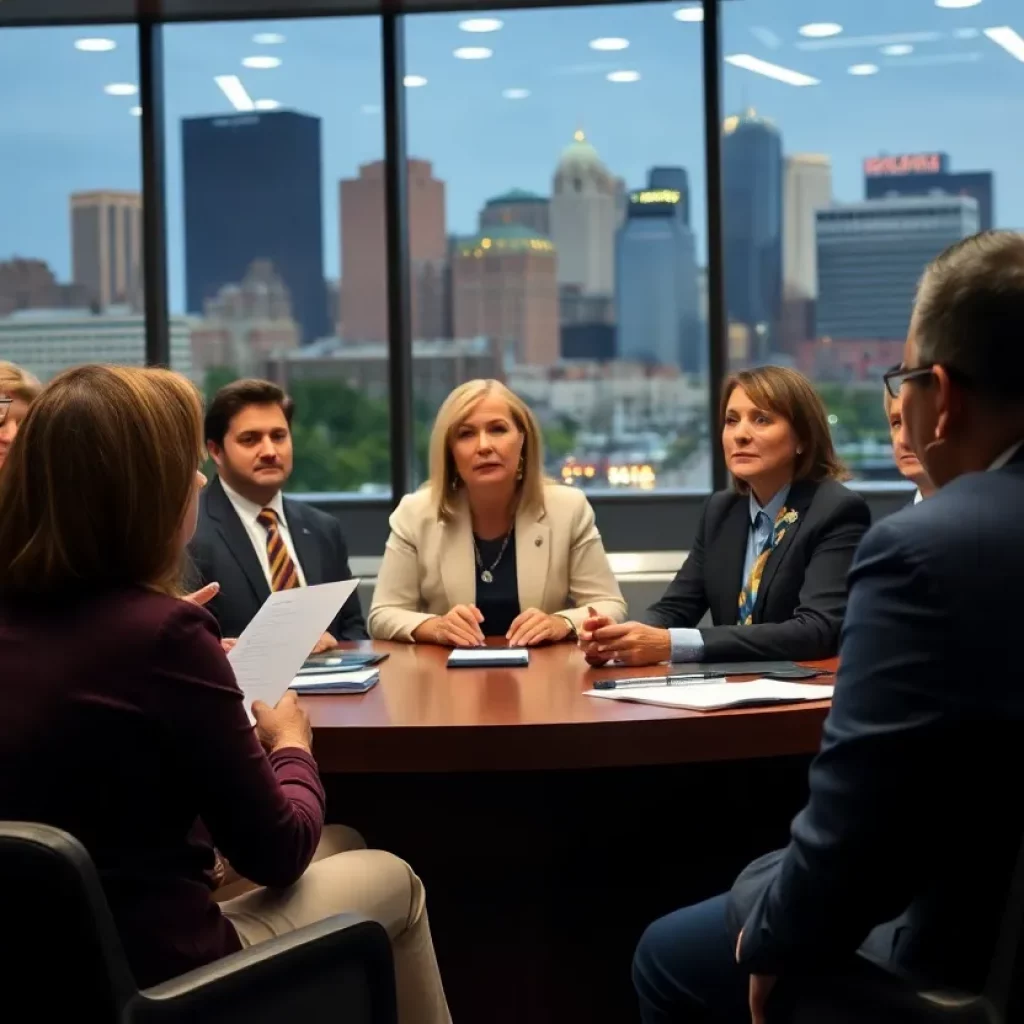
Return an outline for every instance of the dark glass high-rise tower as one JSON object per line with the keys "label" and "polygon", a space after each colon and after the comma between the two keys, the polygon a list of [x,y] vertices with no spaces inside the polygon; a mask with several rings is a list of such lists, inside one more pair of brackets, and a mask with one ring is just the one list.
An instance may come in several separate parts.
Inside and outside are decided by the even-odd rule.
{"label": "dark glass high-rise tower", "polygon": [[324,277],[321,172],[321,119],[287,110],[184,119],[182,123],[185,241],[186,299],[188,313],[202,314],[205,301],[215,296],[223,286],[241,282],[253,260],[270,260],[289,290],[293,317],[300,326],[302,341],[308,343],[331,334]]}
{"label": "dark glass high-rise tower", "polygon": [[618,316],[617,345],[619,358],[680,367],[690,373],[701,372],[703,347],[698,301],[694,236],[686,222],[686,172],[680,168],[660,168],[649,171],[649,188],[630,193],[625,220],[616,236],[616,308]]}
{"label": "dark glass high-rise tower", "polygon": [[749,362],[764,362],[778,345],[782,295],[782,188],[783,160],[781,135],[774,125],[751,109],[740,115],[727,118],[724,125],[723,158],[726,305],[730,322],[744,325],[749,331],[750,343],[747,355]]}

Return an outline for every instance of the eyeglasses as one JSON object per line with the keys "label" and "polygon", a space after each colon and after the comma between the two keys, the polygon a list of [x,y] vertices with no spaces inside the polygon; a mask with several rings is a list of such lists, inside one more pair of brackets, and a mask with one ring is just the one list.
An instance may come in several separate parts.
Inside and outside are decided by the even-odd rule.
{"label": "eyeglasses", "polygon": [[13,399],[6,397],[0,397],[0,426],[2,426],[6,420],[10,408],[13,403]]}
{"label": "eyeglasses", "polygon": [[890,396],[895,399],[900,397],[901,387],[905,381],[933,376],[935,368],[941,364],[950,379],[964,386],[968,386],[970,382],[969,378],[960,371],[943,364],[933,363],[925,366],[910,368],[897,367],[883,374],[883,382]]}

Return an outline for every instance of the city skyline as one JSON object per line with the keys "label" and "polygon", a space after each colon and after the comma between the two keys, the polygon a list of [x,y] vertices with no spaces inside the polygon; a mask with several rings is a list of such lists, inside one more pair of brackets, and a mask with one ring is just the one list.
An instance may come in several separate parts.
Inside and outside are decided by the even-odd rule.
{"label": "city skyline", "polygon": [[[453,234],[472,235],[482,203],[515,187],[547,194],[554,163],[572,132],[581,125],[611,171],[635,189],[651,165],[684,166],[691,175],[698,261],[704,261],[705,203],[699,25],[672,20],[679,4],[502,13],[503,30],[485,38],[459,32],[457,15],[419,15],[407,19],[407,71],[428,78],[426,87],[407,89],[409,155],[432,161],[437,177],[448,182],[448,228]],[[862,199],[862,160],[882,152],[948,152],[956,169],[990,168],[1001,180],[997,226],[1024,226],[1024,190],[1012,181],[1019,145],[1005,127],[1024,111],[1024,101],[1013,83],[1024,68],[978,33],[988,24],[1022,24],[1013,3],[991,0],[965,11],[940,11],[929,2],[901,5],[754,1],[723,5],[724,51],[744,51],[819,77],[821,85],[801,90],[725,64],[724,106],[730,112],[752,105],[783,128],[786,153],[823,152],[832,158],[836,200]],[[65,204],[73,190],[138,188],[138,122],[129,113],[134,97],[103,95],[103,84],[135,81],[135,35],[129,28],[10,30],[0,33],[0,86],[25,92],[0,118],[0,131],[21,157],[0,169],[0,254],[44,258],[63,282],[71,276]],[[256,99],[269,97],[324,118],[323,211],[325,240],[337,226],[337,183],[381,155],[379,22],[372,18],[169,26],[165,31],[169,264],[173,311],[184,310],[183,233],[177,123],[183,118],[232,110],[213,82],[213,75],[236,69]],[[839,41],[915,36],[906,59],[879,55],[880,45],[805,49],[838,41],[801,39],[798,25],[831,17],[845,27]],[[113,53],[76,53],[73,40],[87,34],[109,36],[119,44]],[[482,40],[495,50],[492,60],[453,61],[452,49]],[[280,52],[282,66],[259,72],[239,67],[243,56]],[[624,53],[590,50],[589,41],[605,37],[629,38]],[[278,51],[252,43],[255,33],[277,30],[288,40]],[[640,81],[616,84],[604,80],[611,68],[637,68]],[[868,57],[882,69],[872,77],[850,76],[847,68]],[[339,255],[325,243],[325,274],[337,277]],[[501,90],[516,87],[532,92],[523,100],[504,99]]]}

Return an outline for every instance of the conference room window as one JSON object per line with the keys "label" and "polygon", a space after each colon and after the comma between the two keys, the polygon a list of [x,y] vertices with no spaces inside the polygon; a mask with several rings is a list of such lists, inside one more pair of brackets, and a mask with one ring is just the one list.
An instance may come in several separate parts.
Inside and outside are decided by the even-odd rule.
{"label": "conference room window", "polygon": [[901,4],[750,0],[722,4],[724,65],[723,196],[729,363],[734,367],[770,361],[793,364],[814,380],[825,400],[839,453],[858,479],[898,481],[882,401],[881,373],[901,359],[917,282],[928,261],[957,240],[985,228],[1024,224],[1024,186],[1019,185],[1020,138],[1007,129],[1019,104],[1013,83],[1023,81],[1024,19],[1013,1]]}
{"label": "conference room window", "polygon": [[[0,30],[0,260],[0,359],[13,361],[45,381],[73,365],[97,361],[142,365],[145,358],[145,325],[142,302],[142,244],[136,31],[132,27],[96,26],[85,28],[11,28]],[[172,326],[172,356],[178,368],[188,369],[187,335],[177,323]]]}
{"label": "conference room window", "polygon": [[406,95],[408,124],[409,234],[417,468],[422,479],[427,434],[438,405],[455,384],[471,378],[499,378],[528,402],[543,424],[548,474],[589,491],[708,490],[706,255],[704,166],[700,7],[657,4],[411,16],[406,19]]}
{"label": "conference room window", "polygon": [[168,25],[164,30],[167,213],[170,308],[189,323],[192,377],[207,395],[240,376],[266,378],[282,386],[294,399],[292,492],[386,494],[390,488],[390,462],[381,52],[378,17]]}

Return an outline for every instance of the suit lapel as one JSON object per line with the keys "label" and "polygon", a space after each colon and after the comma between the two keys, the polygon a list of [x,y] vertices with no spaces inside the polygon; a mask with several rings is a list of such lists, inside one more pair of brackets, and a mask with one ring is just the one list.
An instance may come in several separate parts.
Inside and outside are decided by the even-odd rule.
{"label": "suit lapel", "polygon": [[798,511],[799,517],[796,522],[785,526],[785,535],[772,551],[766,563],[761,580],[753,613],[754,621],[759,621],[759,615],[763,610],[771,584],[792,546],[794,538],[803,524],[816,490],[816,484],[806,481],[797,481],[792,486],[785,505],[785,509]]}
{"label": "suit lapel", "polygon": [[207,512],[228,550],[238,563],[261,604],[270,595],[270,589],[249,535],[221,485],[219,479],[215,477],[208,485]]}
{"label": "suit lapel", "polygon": [[441,524],[442,537],[440,547],[440,572],[449,608],[457,604],[473,604],[476,599],[476,576],[470,516],[463,497],[451,521]]}
{"label": "suit lapel", "polygon": [[738,495],[724,517],[719,532],[706,556],[705,584],[715,623],[726,625],[735,625],[738,613],[738,598],[744,583],[742,576],[750,527],[749,502],[746,496]]}
{"label": "suit lapel", "polygon": [[551,528],[543,511],[539,515],[532,511],[520,510],[516,518],[516,568],[520,609],[536,608],[541,609],[545,608],[546,587],[548,576],[551,547]]}
{"label": "suit lapel", "polygon": [[316,585],[324,582],[324,568],[321,556],[321,550],[316,538],[308,524],[302,504],[285,499],[284,504],[285,514],[291,539],[307,585]]}

